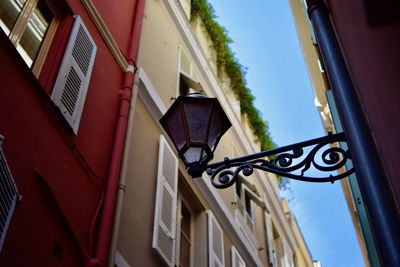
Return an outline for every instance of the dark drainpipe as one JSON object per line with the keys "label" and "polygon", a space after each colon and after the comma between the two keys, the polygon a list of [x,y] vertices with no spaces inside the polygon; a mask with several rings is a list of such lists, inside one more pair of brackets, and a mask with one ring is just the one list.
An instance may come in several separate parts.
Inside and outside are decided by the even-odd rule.
{"label": "dark drainpipe", "polygon": [[356,171],[360,187],[368,212],[375,239],[378,245],[378,250],[383,266],[393,267],[400,266],[400,223],[399,214],[395,204],[393,195],[376,149],[369,126],[364,116],[349,73],[335,35],[330,19],[328,9],[322,0],[307,0],[309,17],[312,23],[316,36],[320,51],[338,110],[339,115],[346,135]]}

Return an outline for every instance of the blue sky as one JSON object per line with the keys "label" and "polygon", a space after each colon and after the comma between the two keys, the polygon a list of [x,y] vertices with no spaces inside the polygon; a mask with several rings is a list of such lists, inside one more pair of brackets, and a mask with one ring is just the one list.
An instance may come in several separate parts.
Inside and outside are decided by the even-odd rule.
{"label": "blue sky", "polygon": [[[253,0],[245,2],[237,0],[209,0],[216,12],[219,23],[228,30],[229,36],[235,41],[231,46],[241,64],[248,68],[246,77],[249,87],[256,98],[255,104],[268,122],[273,139],[280,146],[298,142],[324,135],[321,121],[314,103],[314,97],[293,22],[288,0]],[[291,191],[283,194],[290,200],[289,204],[299,223],[308,246],[314,259],[321,261],[323,267],[360,267],[364,265],[340,184],[314,184],[291,181]]]}

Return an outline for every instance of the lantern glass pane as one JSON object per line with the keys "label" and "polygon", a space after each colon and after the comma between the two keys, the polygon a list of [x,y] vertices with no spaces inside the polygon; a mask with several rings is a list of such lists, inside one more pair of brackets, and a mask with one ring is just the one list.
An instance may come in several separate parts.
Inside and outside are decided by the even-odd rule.
{"label": "lantern glass pane", "polygon": [[179,152],[186,143],[185,132],[185,130],[181,112],[180,110],[176,109],[175,112],[171,112],[169,117],[167,120],[166,124],[166,129],[168,133],[176,147]]}
{"label": "lantern glass pane", "polygon": [[212,106],[204,101],[191,101],[183,105],[185,110],[190,142],[196,142],[207,143],[207,129],[210,112]]}
{"label": "lantern glass pane", "polygon": [[208,156],[207,155],[204,149],[200,147],[190,147],[183,155],[183,156],[187,162],[188,163],[192,163],[200,161],[204,158]]}
{"label": "lantern glass pane", "polygon": [[214,150],[217,145],[219,140],[226,131],[230,128],[231,124],[229,120],[225,114],[223,110],[219,104],[218,104],[214,106],[214,108],[210,125],[208,141],[208,146],[210,147],[211,151],[215,151]]}
{"label": "lantern glass pane", "polygon": [[222,127],[223,127],[223,123],[221,120],[221,116],[214,110],[211,120],[209,132],[208,143],[208,145],[212,151],[213,151],[219,136],[221,135]]}

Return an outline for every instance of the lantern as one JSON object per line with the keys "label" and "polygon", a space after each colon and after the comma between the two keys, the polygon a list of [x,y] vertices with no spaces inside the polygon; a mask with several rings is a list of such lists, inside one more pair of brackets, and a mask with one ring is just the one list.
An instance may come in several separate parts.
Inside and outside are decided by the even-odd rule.
{"label": "lantern", "polygon": [[167,112],[159,121],[173,142],[180,158],[182,159],[190,174],[194,177],[200,176],[208,162],[213,159],[213,153],[222,135],[230,128],[231,124],[217,99],[204,96],[199,93],[195,93],[184,96],[179,96]]}

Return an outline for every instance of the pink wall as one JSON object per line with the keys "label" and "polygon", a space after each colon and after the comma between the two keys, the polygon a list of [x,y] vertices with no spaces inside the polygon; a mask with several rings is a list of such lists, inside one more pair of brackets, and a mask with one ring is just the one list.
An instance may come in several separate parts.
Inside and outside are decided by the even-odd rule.
{"label": "pink wall", "polygon": [[[120,89],[123,84],[124,73],[117,63],[79,0],[68,0],[68,4],[63,4],[62,20],[50,49],[39,80],[34,77],[4,33],[0,31],[0,74],[2,85],[0,92],[0,133],[5,137],[3,148],[19,191],[23,196],[23,201],[17,205],[0,257],[0,266],[81,266],[89,257],[93,257],[98,231],[99,216],[93,221],[104,187],[100,179],[107,179],[113,147],[120,101]],[[67,124],[50,101],[49,97],[69,35],[73,14],[79,14],[90,32],[98,48],[77,137],[72,133]],[[135,1],[123,1],[118,4],[112,3],[98,7],[122,51],[128,50],[134,13],[133,9]],[[60,262],[52,253],[54,242],[58,242],[63,249],[63,257]],[[38,176],[45,180],[57,201],[47,197],[47,193],[40,185]],[[138,43],[138,38],[133,41]]]}
{"label": "pink wall", "polygon": [[389,24],[376,27],[370,27],[367,22],[365,10],[362,1],[335,0],[329,1],[329,5],[335,27],[351,72],[355,86],[365,110],[382,157],[399,205],[400,203],[400,166],[398,159],[400,148],[400,107],[399,103],[400,95],[400,23]]}
{"label": "pink wall", "polygon": [[127,56],[126,52],[129,46],[130,36],[132,26],[132,22],[134,18],[135,12],[135,7],[137,0],[119,0],[117,5],[114,0],[106,0],[102,1],[96,1],[96,7],[109,29],[109,30],[115,39],[122,52]]}

